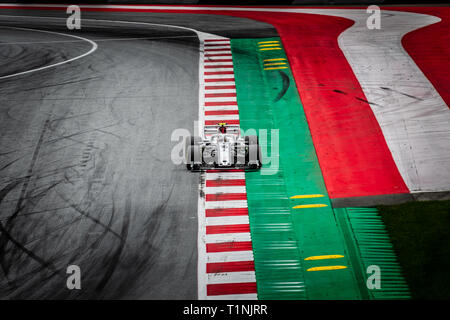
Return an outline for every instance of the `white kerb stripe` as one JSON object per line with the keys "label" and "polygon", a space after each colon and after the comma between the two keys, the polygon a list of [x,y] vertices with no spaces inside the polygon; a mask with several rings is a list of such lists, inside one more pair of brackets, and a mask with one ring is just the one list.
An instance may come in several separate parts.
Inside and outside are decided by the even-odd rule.
{"label": "white kerb stripe", "polygon": [[249,224],[249,219],[248,215],[241,215],[237,216],[233,216],[215,217],[207,217],[206,220],[206,226],[225,225],[246,224]]}
{"label": "white kerb stripe", "polygon": [[244,186],[222,186],[220,187],[206,187],[205,189],[205,193],[208,194],[227,193],[246,193],[246,187]]}
{"label": "white kerb stripe", "polygon": [[208,278],[207,280],[208,284],[232,283],[239,283],[256,282],[255,272],[253,271],[248,271],[244,272],[236,272],[222,273],[208,274]]}
{"label": "white kerb stripe", "polygon": [[221,252],[207,253],[207,263],[233,262],[246,261],[252,261],[254,260],[253,251],[249,250],[250,251],[239,251]]}
{"label": "white kerb stripe", "polygon": [[231,295],[223,295],[207,296],[207,299],[210,300],[257,300],[257,294],[233,294]]}
{"label": "white kerb stripe", "polygon": [[206,172],[206,180],[215,180],[238,179],[242,180],[245,179],[245,172],[235,172],[229,171],[231,172]]}
{"label": "white kerb stripe", "polygon": [[251,241],[251,235],[248,231],[243,233],[236,233],[218,234],[214,234],[206,235],[205,239],[206,243],[215,243],[232,242],[236,242]]}

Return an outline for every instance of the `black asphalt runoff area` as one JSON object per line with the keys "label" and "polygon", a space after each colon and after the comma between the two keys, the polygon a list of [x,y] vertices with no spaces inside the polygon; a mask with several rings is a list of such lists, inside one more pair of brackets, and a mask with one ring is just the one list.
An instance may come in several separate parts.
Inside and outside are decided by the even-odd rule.
{"label": "black asphalt runoff area", "polygon": [[[113,21],[120,20],[182,26],[230,37],[268,37],[278,35],[270,25],[246,19],[219,16],[152,13],[82,13],[82,30],[67,31],[64,11],[2,10],[0,18],[0,278],[0,299],[197,299],[197,212],[199,175],[171,162],[171,152],[176,143],[170,140],[173,131],[181,127],[192,131],[198,115],[198,78],[199,45],[196,33],[165,26],[123,24]],[[78,265],[81,271],[81,290],[67,290],[68,265]],[[74,35],[96,42],[97,50],[79,59],[64,63],[92,50],[92,42],[63,35]],[[7,78],[2,77],[36,68],[45,69]],[[44,67],[55,63],[63,63],[51,68]],[[89,19],[99,19],[112,21],[94,21]]]}

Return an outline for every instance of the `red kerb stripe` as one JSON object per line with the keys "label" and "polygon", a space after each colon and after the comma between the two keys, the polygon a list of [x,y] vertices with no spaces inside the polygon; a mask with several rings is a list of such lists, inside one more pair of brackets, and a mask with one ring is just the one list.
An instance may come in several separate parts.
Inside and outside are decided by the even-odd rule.
{"label": "red kerb stripe", "polygon": [[251,241],[245,241],[241,242],[232,242],[214,243],[210,243],[206,244],[206,250],[208,253],[213,252],[219,252],[240,251],[247,251],[252,250],[252,245]]}
{"label": "red kerb stripe", "polygon": [[205,216],[208,217],[213,217],[234,216],[241,216],[248,215],[248,208],[226,208],[221,209],[206,209],[205,212]]}
{"label": "red kerb stripe", "polygon": [[234,262],[223,262],[211,263],[207,263],[206,267],[207,269],[207,273],[216,273],[237,272],[250,271],[254,271],[254,261],[238,261]]}
{"label": "red kerb stripe", "polygon": [[222,51],[230,51],[230,48],[205,48],[205,52],[209,52]]}
{"label": "red kerb stripe", "polygon": [[247,198],[247,194],[245,193],[219,193],[217,194],[206,194],[206,201],[222,201],[241,200],[246,200]]}
{"label": "red kerb stripe", "polygon": [[245,294],[257,293],[256,282],[251,282],[247,283],[235,283],[213,284],[207,284],[207,296],[222,295]]}
{"label": "red kerb stripe", "polygon": [[231,186],[246,186],[245,179],[219,179],[217,180],[207,180],[206,183],[206,187],[212,187]]}
{"label": "red kerb stripe", "polygon": [[223,62],[232,62],[232,59],[208,59],[204,61],[206,62],[204,63],[208,63]]}
{"label": "red kerb stripe", "polygon": [[208,101],[210,102],[205,102],[205,106],[237,106],[237,102],[235,101]]}
{"label": "red kerb stripe", "polygon": [[[217,125],[219,123],[235,124],[239,124],[239,120],[233,119],[235,120],[223,120],[217,119],[219,120],[207,120],[205,121],[205,125]],[[220,172],[222,171],[218,171],[216,172]],[[231,170],[226,170],[229,171]],[[215,171],[210,171],[213,172]]]}
{"label": "red kerb stripe", "polygon": [[234,71],[215,71],[211,72],[204,72],[204,75],[230,75],[234,74]]}
{"label": "red kerb stripe", "polygon": [[249,233],[250,229],[249,224],[239,224],[237,225],[220,225],[206,226],[206,234],[218,234],[237,233]]}
{"label": "red kerb stripe", "polygon": [[205,57],[223,56],[230,56],[231,58],[232,54],[230,53],[205,53]]}
{"label": "red kerb stripe", "polygon": [[234,77],[232,78],[215,78],[205,79],[205,82],[222,82],[235,81]]}
{"label": "red kerb stripe", "polygon": [[203,41],[208,42],[216,42],[223,41],[221,42],[225,41],[229,41],[228,42],[231,40],[227,39],[206,39]]}
{"label": "red kerb stripe", "polygon": [[229,65],[207,65],[203,66],[207,69],[210,68],[233,68],[233,65],[231,64],[227,64]]}
{"label": "red kerb stripe", "polygon": [[223,90],[232,89],[236,89],[236,86],[234,85],[229,85],[225,86],[205,86],[205,90]]}
{"label": "red kerb stripe", "polygon": [[224,97],[236,97],[236,93],[209,93],[211,94],[206,93],[205,96],[205,98],[209,98]]}
{"label": "red kerb stripe", "polygon": [[203,46],[207,47],[211,47],[224,46],[228,46],[229,48],[230,44],[229,42],[227,43],[208,43]]}
{"label": "red kerb stripe", "polygon": [[239,111],[237,110],[216,110],[214,111],[205,111],[205,115],[207,116],[212,115],[228,115],[239,114]]}

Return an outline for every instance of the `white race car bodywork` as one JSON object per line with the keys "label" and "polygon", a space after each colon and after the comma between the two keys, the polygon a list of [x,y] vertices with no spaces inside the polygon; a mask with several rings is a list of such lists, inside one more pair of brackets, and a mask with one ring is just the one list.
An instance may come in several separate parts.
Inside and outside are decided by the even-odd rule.
{"label": "white race car bodywork", "polygon": [[220,126],[205,126],[203,137],[187,137],[186,144],[185,152],[187,169],[197,171],[204,169],[212,169],[216,168],[223,169],[259,169],[261,166],[261,152],[257,136],[251,136],[241,137],[239,126],[226,126],[226,134],[219,131]]}

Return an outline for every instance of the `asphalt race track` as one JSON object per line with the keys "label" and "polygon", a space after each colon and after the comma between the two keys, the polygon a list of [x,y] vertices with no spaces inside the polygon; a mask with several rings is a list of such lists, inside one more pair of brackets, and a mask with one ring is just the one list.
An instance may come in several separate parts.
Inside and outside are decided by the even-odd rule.
{"label": "asphalt race track", "polygon": [[[194,32],[173,27],[115,22],[121,20],[183,26],[227,36],[249,35],[253,37],[277,35],[272,27],[263,23],[240,18],[208,16],[201,20],[191,15],[169,14],[85,13],[81,31],[67,31],[64,12],[28,12],[17,10],[3,10],[0,19],[0,249],[0,296],[4,298],[47,299],[54,298],[186,299],[197,299],[197,209],[199,176],[172,162],[170,158],[171,151],[176,142],[171,142],[171,133],[178,128],[192,130],[198,115],[198,39]],[[84,290],[66,290],[66,267],[73,264],[81,266]],[[27,18],[26,15],[48,17],[60,18]]]}

